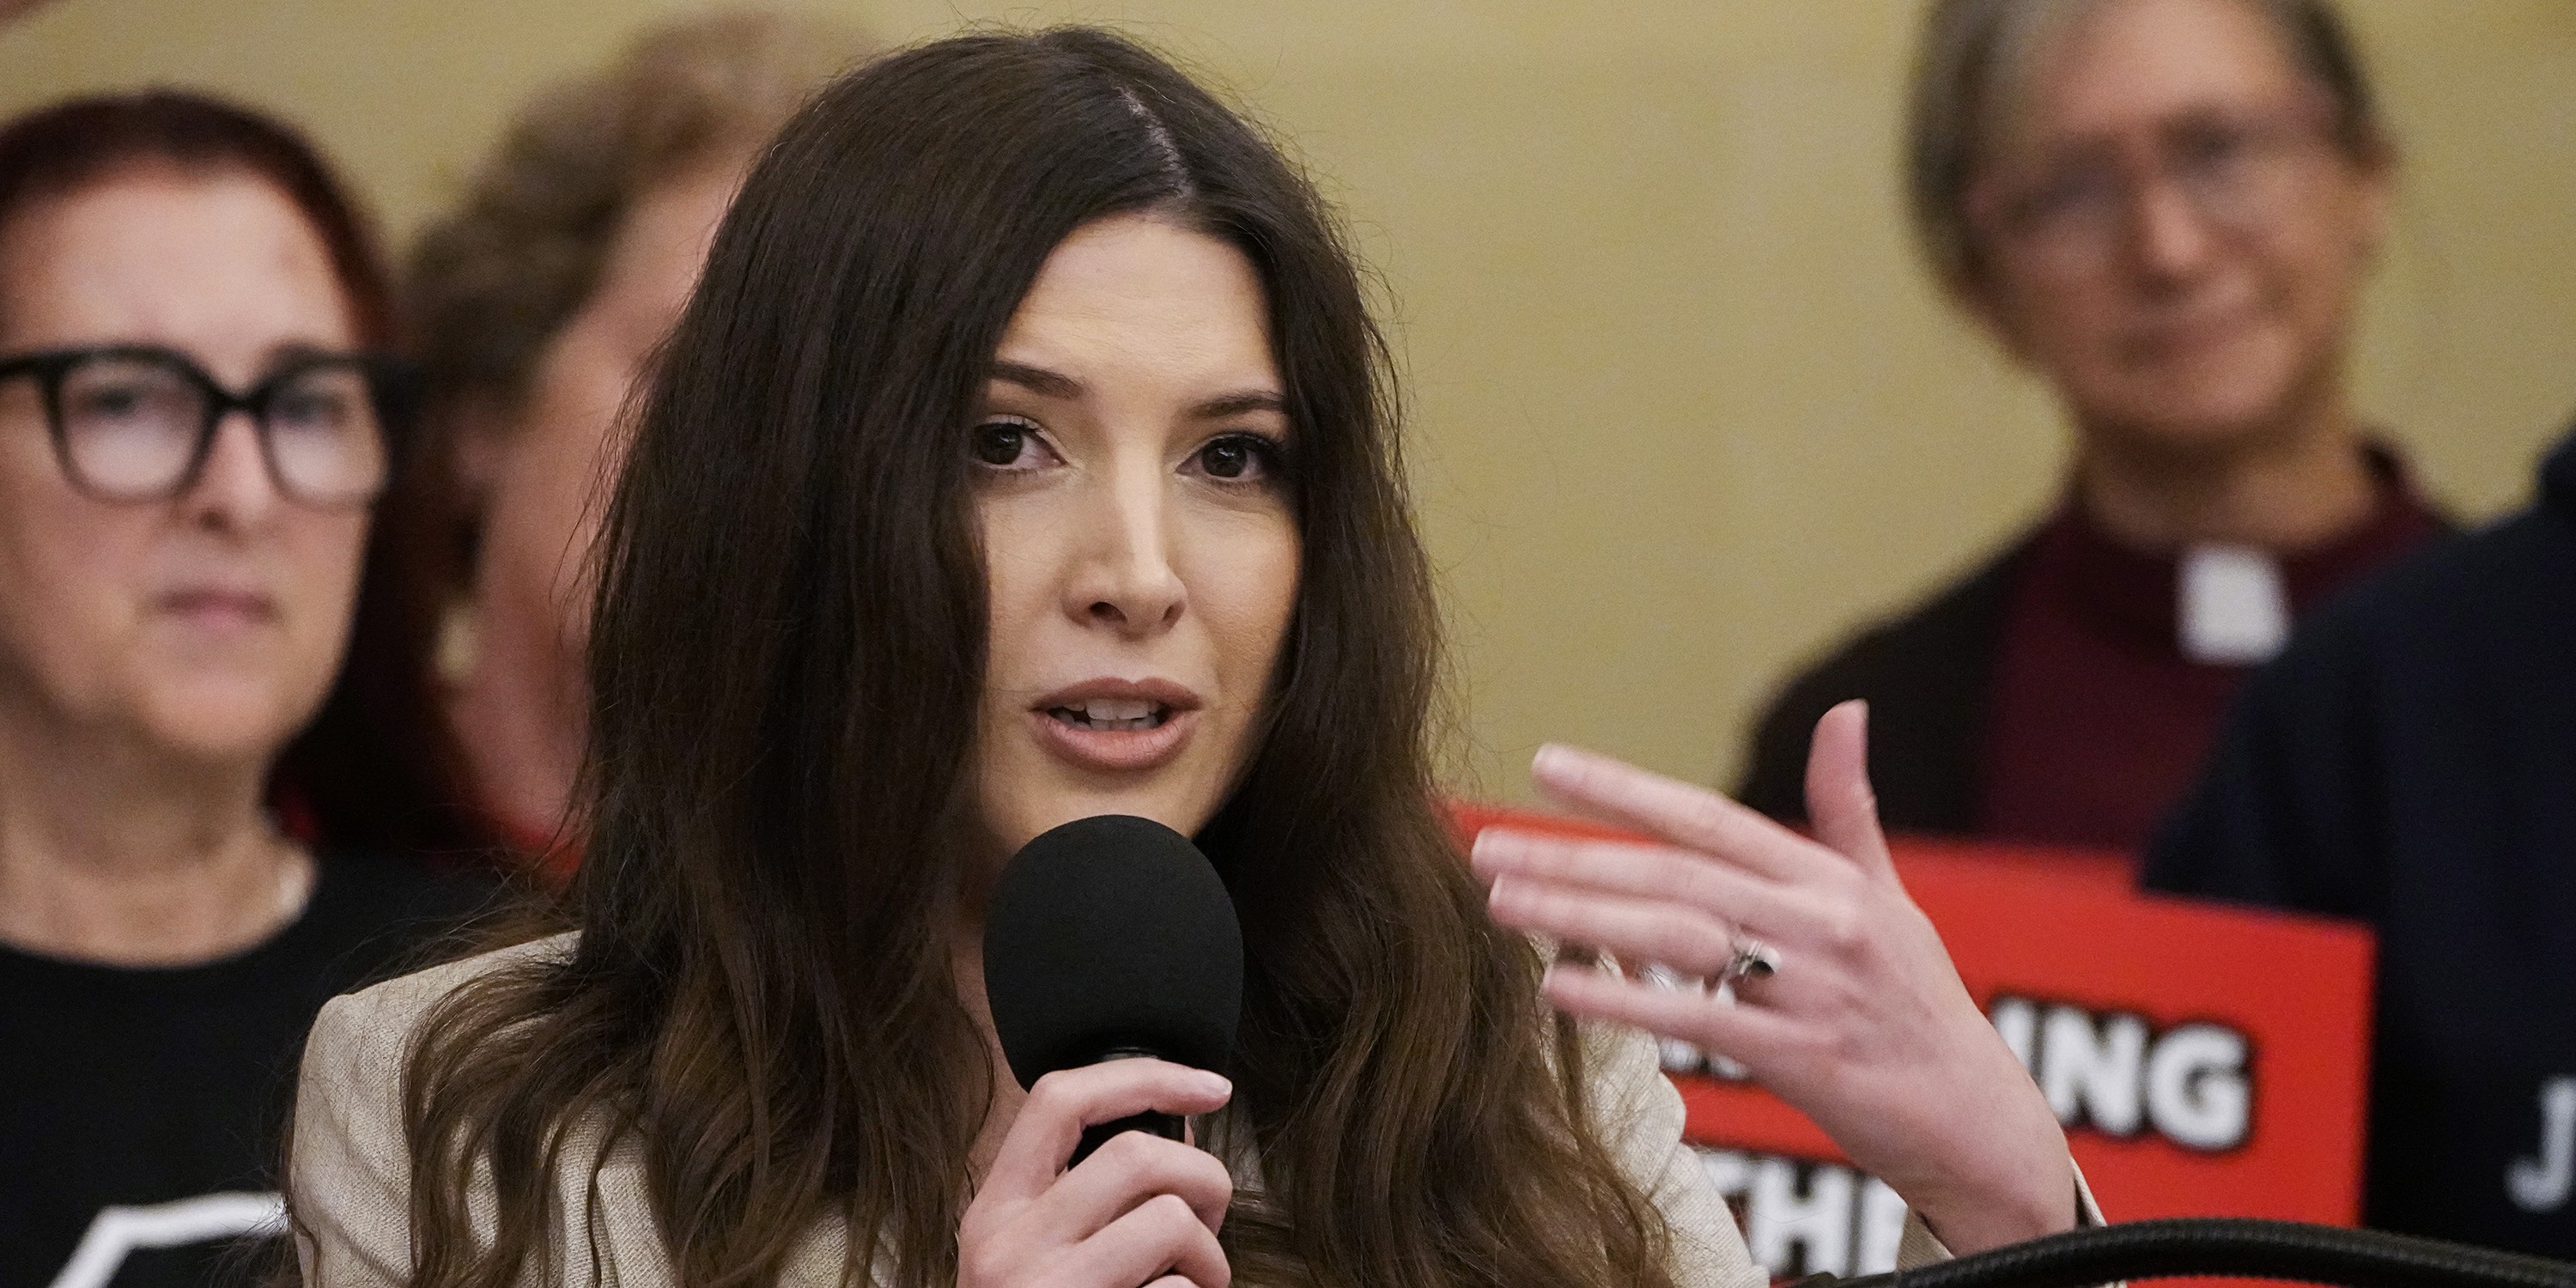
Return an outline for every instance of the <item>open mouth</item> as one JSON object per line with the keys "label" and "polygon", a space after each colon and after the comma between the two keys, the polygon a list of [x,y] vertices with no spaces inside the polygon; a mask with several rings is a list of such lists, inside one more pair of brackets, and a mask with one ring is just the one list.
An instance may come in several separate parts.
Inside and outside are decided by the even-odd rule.
{"label": "open mouth", "polygon": [[1164,703],[1131,699],[1091,699],[1078,704],[1047,707],[1045,712],[1049,717],[1072,728],[1105,732],[1143,731],[1159,728],[1171,718],[1174,709]]}

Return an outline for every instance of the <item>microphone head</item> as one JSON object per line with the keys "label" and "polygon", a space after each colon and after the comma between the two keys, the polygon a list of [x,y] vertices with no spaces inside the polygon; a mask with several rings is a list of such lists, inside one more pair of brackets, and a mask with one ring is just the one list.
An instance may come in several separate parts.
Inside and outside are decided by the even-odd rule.
{"label": "microphone head", "polygon": [[1230,897],[1211,864],[1186,837],[1150,819],[1106,814],[1063,824],[1031,840],[1005,867],[991,895],[983,938],[985,989],[994,1025],[1015,1078],[1026,1088],[1050,1071],[1090,1064],[1116,1052],[1140,1052],[1194,1067],[1222,1072],[1232,1048],[1240,1011],[1243,969],[1240,930]]}

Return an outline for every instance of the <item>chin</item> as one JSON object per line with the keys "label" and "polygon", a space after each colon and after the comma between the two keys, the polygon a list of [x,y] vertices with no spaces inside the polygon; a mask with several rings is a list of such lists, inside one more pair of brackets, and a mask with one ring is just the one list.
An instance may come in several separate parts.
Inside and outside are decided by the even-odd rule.
{"label": "chin", "polygon": [[2286,373],[2267,365],[2237,364],[2232,369],[2191,371],[2173,379],[2139,382],[2117,400],[2118,410],[2108,419],[2128,426],[2141,444],[2176,452],[2223,451],[2259,440],[2279,426],[2290,408],[2292,384]]}
{"label": "chin", "polygon": [[1055,827],[1083,818],[1116,814],[1148,818],[1185,835],[1194,835],[1214,814],[1220,802],[1200,799],[1205,794],[1183,784],[1151,784],[1105,788],[1093,785],[1049,784],[1048,791],[988,793],[985,813],[1003,850],[1012,854],[1035,837]]}
{"label": "chin", "polygon": [[152,742],[186,758],[214,765],[271,760],[308,724],[317,711],[319,701],[302,701],[270,690],[215,687],[165,695],[146,716],[143,723]]}

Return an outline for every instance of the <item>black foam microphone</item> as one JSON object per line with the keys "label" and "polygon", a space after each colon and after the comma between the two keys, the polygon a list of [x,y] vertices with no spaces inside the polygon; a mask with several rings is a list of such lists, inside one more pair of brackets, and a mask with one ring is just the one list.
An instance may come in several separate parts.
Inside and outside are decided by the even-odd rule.
{"label": "black foam microphone", "polygon": [[[1185,836],[1149,819],[1109,814],[1070,822],[1047,831],[1025,845],[1004,869],[990,897],[983,939],[985,990],[995,1028],[1014,1077],[1026,1088],[1049,1072],[1130,1056],[1147,1056],[1223,1073],[1240,1016],[1243,965],[1240,930],[1230,896],[1210,863]],[[1087,1128],[1071,1160],[1077,1163],[1119,1131],[1144,1130],[1176,1140],[1184,1136],[1181,1118],[1147,1112]]]}

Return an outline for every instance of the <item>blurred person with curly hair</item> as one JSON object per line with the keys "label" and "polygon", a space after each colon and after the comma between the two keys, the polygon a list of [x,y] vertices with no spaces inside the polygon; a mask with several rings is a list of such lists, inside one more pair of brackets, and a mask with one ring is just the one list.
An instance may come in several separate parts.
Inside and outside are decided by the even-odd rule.
{"label": "blurred person with curly hair", "polygon": [[686,20],[644,33],[604,70],[540,96],[521,112],[450,211],[427,224],[410,256],[408,312],[429,388],[428,421],[454,500],[439,669],[472,794],[498,828],[530,853],[569,852],[579,844],[563,817],[582,758],[587,695],[581,660],[589,616],[586,565],[606,476],[615,470],[620,409],[695,285],[711,233],[753,159],[815,89],[873,48],[862,34],[818,19],[745,11]]}

